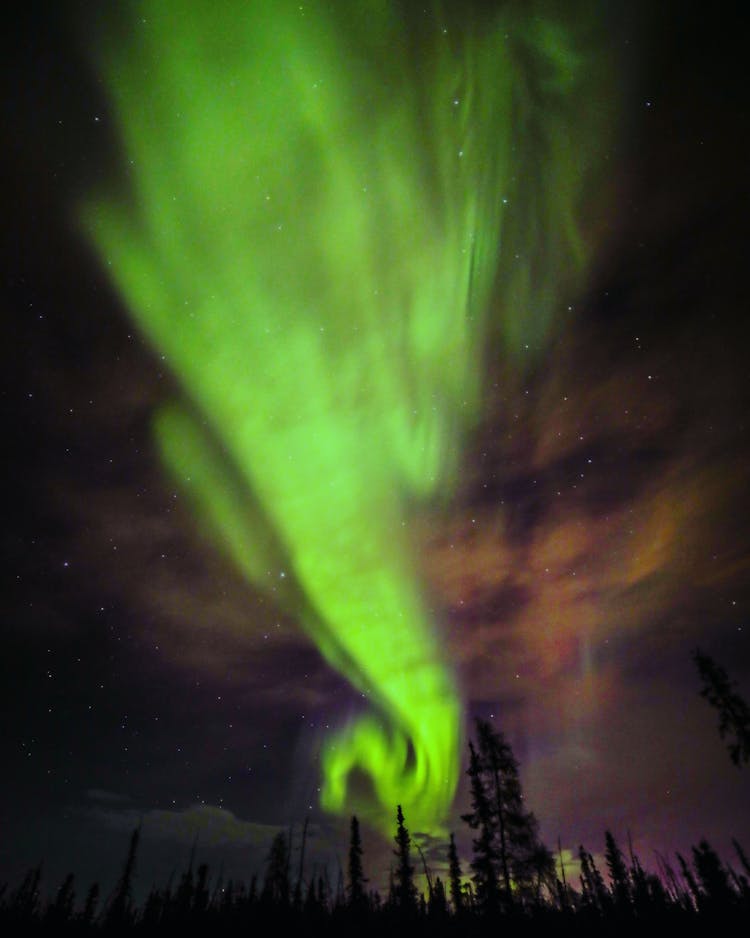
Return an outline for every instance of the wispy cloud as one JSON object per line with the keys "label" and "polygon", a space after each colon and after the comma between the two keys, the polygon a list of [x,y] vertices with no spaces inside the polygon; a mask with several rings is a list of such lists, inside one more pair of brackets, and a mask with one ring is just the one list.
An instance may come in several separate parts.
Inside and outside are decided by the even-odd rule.
{"label": "wispy cloud", "polygon": [[246,846],[251,847],[266,846],[282,827],[243,820],[225,808],[206,804],[194,804],[182,810],[151,809],[144,811],[128,806],[118,806],[124,798],[94,789],[87,793],[94,804],[84,809],[88,817],[109,828],[118,830],[131,829],[141,825],[144,832],[150,836],[186,845],[196,841],[203,847]]}

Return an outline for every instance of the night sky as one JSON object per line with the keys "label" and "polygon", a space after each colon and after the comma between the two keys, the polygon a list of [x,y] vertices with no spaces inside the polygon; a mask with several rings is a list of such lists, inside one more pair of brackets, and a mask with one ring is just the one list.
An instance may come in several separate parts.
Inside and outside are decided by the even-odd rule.
{"label": "night sky", "polygon": [[[734,835],[749,847],[748,771],[735,769],[717,732],[717,714],[701,699],[691,652],[698,645],[725,666],[747,697],[750,692],[748,351],[745,127],[741,32],[730,16],[672,3],[621,18],[623,123],[608,155],[608,212],[595,222],[595,259],[589,282],[536,360],[524,369],[487,347],[484,415],[463,456],[456,493],[434,508],[423,508],[413,523],[425,593],[443,626],[448,658],[455,663],[468,716],[491,717],[508,736],[520,761],[525,793],[548,844],[601,853],[605,828],[632,840],[646,865],[705,836],[725,855]],[[15,880],[43,858],[48,887],[69,871],[112,884],[134,825],[144,822],[141,888],[184,863],[196,834],[202,858],[241,877],[260,867],[273,832],[311,816],[318,863],[345,856],[345,825],[319,811],[317,751],[327,732],[357,705],[357,693],[323,659],[291,615],[248,584],[208,538],[161,468],[150,428],[155,407],[175,394],[175,378],[136,328],[73,217],[78,197],[118,171],[118,143],[105,92],[91,65],[81,4],[21,4],[3,31],[4,202],[2,392],[6,482],[2,532],[4,585],[0,752],[0,880]],[[384,845],[373,831],[365,833],[366,863],[388,865]],[[468,856],[469,837],[457,816],[469,806],[462,780],[451,821]]]}

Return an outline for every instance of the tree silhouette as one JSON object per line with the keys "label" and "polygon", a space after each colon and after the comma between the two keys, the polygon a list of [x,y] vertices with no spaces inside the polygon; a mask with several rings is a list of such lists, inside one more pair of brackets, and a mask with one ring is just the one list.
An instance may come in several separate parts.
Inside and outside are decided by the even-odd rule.
{"label": "tree silhouette", "polygon": [[[224,880],[223,871],[214,879],[204,863],[194,873],[192,860],[181,877],[173,872],[164,888],[153,886],[139,909],[129,897],[138,839],[133,836],[121,878],[103,916],[96,920],[94,910],[99,887],[93,886],[83,908],[76,915],[73,874],[45,902],[40,896],[41,866],[31,870],[17,889],[6,895],[6,886],[0,883],[0,934],[152,934],[176,931],[186,934],[264,934],[273,928],[282,933],[342,936],[356,929],[366,936],[413,931],[439,938],[468,935],[479,938],[500,932],[529,934],[626,935],[636,924],[650,933],[670,933],[685,925],[695,932],[722,929],[721,934],[744,933],[750,911],[750,861],[739,843],[734,842],[742,869],[736,872],[705,840],[692,847],[689,862],[678,853],[679,871],[673,870],[667,858],[657,854],[658,875],[644,870],[629,841],[629,866],[611,832],[606,832],[606,860],[611,884],[606,885],[590,853],[580,846],[581,894],[570,887],[561,868],[563,880],[533,901],[526,901],[513,882],[514,905],[499,908],[494,918],[474,899],[470,886],[460,889],[460,867],[453,837],[449,849],[454,891],[461,914],[450,915],[444,883],[427,868],[429,896],[417,895],[410,850],[414,846],[399,810],[390,902],[382,903],[376,890],[362,901],[361,911],[353,915],[351,899],[344,905],[343,880],[334,897],[326,866],[311,875],[301,907],[289,904],[289,835],[277,834],[269,851],[265,893],[259,900],[255,874],[248,885],[240,880]],[[354,824],[351,840],[356,858],[362,860],[358,824]],[[120,899],[120,919],[113,918],[114,897]],[[354,882],[367,882],[354,862]]]}
{"label": "tree silhouette", "polygon": [[366,902],[365,884],[368,882],[364,875],[362,861],[362,847],[359,823],[357,817],[353,814],[350,825],[350,839],[348,861],[348,884],[347,889],[349,906],[354,909],[362,909]]}
{"label": "tree silhouette", "polygon": [[[479,754],[470,740],[470,763],[468,771],[470,782],[472,812],[462,815],[462,819],[474,830],[479,830],[479,836],[473,839],[473,858],[471,864],[476,892],[476,899],[479,907],[492,914],[499,907],[500,895],[498,877],[499,857],[495,844],[495,826],[492,812],[482,776],[482,767]],[[509,889],[509,875],[507,880]]]}
{"label": "tree silhouette", "polygon": [[411,861],[410,849],[411,839],[404,822],[404,817],[401,805],[397,805],[397,830],[395,838],[396,846],[394,853],[397,859],[397,865],[394,872],[393,891],[394,903],[401,913],[407,915],[413,914],[416,910],[417,891],[414,881],[414,866]]}
{"label": "tree silhouette", "polygon": [[269,852],[263,886],[262,896],[263,902],[281,906],[289,904],[290,892],[289,869],[289,843],[285,832],[279,831],[273,838]]}
{"label": "tree silhouette", "polygon": [[589,908],[600,913],[606,913],[611,905],[609,893],[606,888],[601,874],[591,854],[581,844],[579,848],[580,876],[583,903]]}
{"label": "tree silhouette", "polygon": [[448,913],[448,908],[444,884],[439,876],[437,876],[429,891],[428,912],[431,918],[436,921],[441,921],[445,919]]}
{"label": "tree silhouette", "polygon": [[533,898],[536,903],[540,903],[542,898],[542,890],[545,886],[553,895],[556,891],[556,884],[555,863],[553,855],[549,849],[539,838],[535,827],[534,837],[535,843],[527,862],[527,869],[533,877]]}
{"label": "tree silhouette", "polygon": [[704,838],[697,847],[692,847],[693,865],[698,877],[700,893],[699,906],[707,909],[718,910],[727,908],[735,901],[735,894],[730,884],[728,871],[721,862],[715,851]]}
{"label": "tree silhouette", "polygon": [[120,926],[131,922],[133,914],[132,891],[132,885],[135,869],[135,865],[141,830],[140,825],[132,833],[128,852],[122,873],[112,896],[106,916],[106,923],[110,926]]}
{"label": "tree silhouette", "polygon": [[686,908],[688,908],[688,902],[690,912],[702,906],[702,893],[690,868],[684,857],[679,852],[676,854],[678,861],[682,877],[688,887],[689,892],[682,898]]}
{"label": "tree silhouette", "polygon": [[630,877],[624,857],[612,833],[608,829],[605,833],[605,859],[610,878],[612,896],[617,910],[622,913],[631,908],[631,884]]}
{"label": "tree silhouette", "polygon": [[64,927],[72,920],[75,901],[74,874],[69,872],[60,887],[54,900],[47,909],[46,922],[53,927]]}
{"label": "tree silhouette", "polygon": [[363,873],[362,854],[363,854],[359,822],[356,816],[352,815],[350,823],[350,834],[347,871],[347,879],[345,891],[347,904],[351,909],[363,910],[366,902],[366,894],[365,885],[367,881]]}
{"label": "tree silhouette", "polygon": [[670,901],[670,888],[679,904],[679,893],[673,868],[658,852],[656,854],[660,875],[646,872],[643,868],[638,857],[633,850],[631,837],[628,833],[630,865],[628,875],[630,882],[630,891],[632,911],[637,916],[642,918],[650,914],[663,914]]}
{"label": "tree silhouette", "polygon": [[197,835],[192,846],[187,869],[182,876],[175,895],[175,913],[180,920],[186,920],[189,916],[192,904],[194,892],[194,883],[193,870],[197,845]]}
{"label": "tree silhouette", "polygon": [[726,671],[709,656],[698,649],[694,649],[693,658],[703,683],[700,694],[719,712],[719,732],[722,740],[729,736],[735,738],[727,744],[732,763],[739,767],[741,763],[750,761],[750,706],[737,691],[735,682],[731,681]]}
{"label": "tree silhouette", "polygon": [[464,905],[464,898],[462,884],[462,872],[455,842],[455,836],[451,832],[448,855],[449,863],[449,883],[451,900],[453,904],[454,911],[458,916],[462,913]]}
{"label": "tree silhouette", "polygon": [[88,890],[83,910],[80,917],[81,922],[85,928],[93,923],[95,916],[99,898],[100,890],[98,883],[94,882]]}
{"label": "tree silhouette", "polygon": [[207,863],[201,863],[198,868],[193,900],[193,913],[197,915],[201,915],[205,913],[208,907],[210,899],[208,884],[208,875],[209,869]]}
{"label": "tree silhouette", "polygon": [[525,808],[518,766],[511,747],[502,734],[485,721],[477,719],[477,747],[470,743],[470,761],[469,770],[472,811],[462,816],[472,829],[480,832],[474,843],[474,855],[472,866],[479,904],[487,909],[494,909],[500,904],[509,904],[515,895],[536,899],[543,879],[548,879],[554,872],[552,856],[539,839],[537,819]]}
{"label": "tree silhouette", "polygon": [[31,919],[37,914],[39,900],[39,889],[42,872],[42,864],[28,871],[21,884],[15,891],[11,900],[10,907],[17,918],[22,919]]}

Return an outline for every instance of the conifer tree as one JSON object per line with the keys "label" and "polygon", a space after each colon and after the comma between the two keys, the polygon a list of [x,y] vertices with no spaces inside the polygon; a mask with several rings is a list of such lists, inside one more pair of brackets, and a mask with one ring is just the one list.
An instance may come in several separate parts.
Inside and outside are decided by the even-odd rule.
{"label": "conifer tree", "polygon": [[193,869],[197,844],[197,838],[193,844],[190,855],[188,866],[181,878],[175,896],[175,903],[177,916],[181,919],[187,919],[189,916],[194,894],[194,884]]}
{"label": "conifer tree", "polygon": [[305,916],[310,917],[316,915],[318,911],[317,904],[316,881],[314,873],[313,872],[313,877],[310,879],[304,903],[304,912]]}
{"label": "conifer tree", "polygon": [[479,904],[490,911],[501,903],[511,903],[514,888],[520,897],[538,894],[542,879],[549,879],[554,869],[551,855],[541,842],[538,835],[538,824],[534,815],[525,808],[517,762],[508,741],[486,721],[476,720],[477,747],[470,743],[470,761],[469,770],[472,811],[462,817],[479,835],[474,841],[474,857],[472,866]]}
{"label": "conifer tree", "polygon": [[611,882],[611,893],[617,909],[621,912],[629,910],[631,902],[631,883],[624,857],[612,833],[608,829],[605,833],[605,859]]}
{"label": "conifer tree", "polygon": [[677,857],[683,879],[687,884],[690,893],[684,893],[684,905],[689,912],[699,908],[702,902],[702,893],[684,857],[678,852]]}
{"label": "conifer tree", "polygon": [[347,889],[349,906],[354,909],[362,909],[365,905],[366,900],[365,885],[367,881],[364,875],[362,861],[362,847],[359,823],[357,818],[354,814],[351,819],[350,830],[350,840],[348,862],[348,884]]}
{"label": "conifer tree", "polygon": [[317,903],[320,910],[324,912],[328,912],[332,905],[332,892],[327,867],[324,867],[323,872],[317,876]]}
{"label": "conifer tree", "polygon": [[449,877],[450,895],[455,914],[460,915],[464,907],[464,899],[462,887],[462,872],[455,842],[455,835],[451,833],[448,855],[449,863]]}
{"label": "conifer tree", "polygon": [[132,833],[127,857],[119,880],[111,899],[106,918],[107,924],[116,926],[128,923],[132,918],[133,911],[132,902],[132,887],[137,853],[141,830],[140,825]]}
{"label": "conifer tree", "polygon": [[702,839],[697,847],[692,847],[693,865],[699,881],[701,892],[701,903],[704,908],[726,909],[735,901],[735,894],[730,885],[728,872],[721,862],[715,851],[706,840]]}
{"label": "conifer tree", "polygon": [[566,911],[570,908],[571,900],[571,892],[569,888],[566,875],[563,851],[560,836],[558,835],[557,845],[558,849],[560,873],[559,879],[556,874],[556,869],[554,870],[555,878],[555,895],[557,899],[558,906],[560,910]]}
{"label": "conifer tree", "polygon": [[470,782],[472,812],[462,815],[462,819],[474,830],[478,830],[479,836],[473,839],[473,858],[471,863],[478,905],[485,911],[491,913],[495,912],[499,905],[498,864],[499,860],[495,844],[495,825],[489,800],[482,776],[482,766],[478,752],[470,740],[470,763],[468,771]]}
{"label": "conifer tree", "polygon": [[540,903],[542,899],[542,890],[545,886],[549,893],[554,895],[556,891],[555,861],[551,851],[538,837],[535,826],[534,836],[535,844],[526,864],[528,869],[534,876],[533,891],[533,898],[536,903]]}
{"label": "conifer tree", "polygon": [[263,886],[262,901],[275,905],[287,905],[290,897],[289,866],[289,844],[285,832],[279,831],[273,838],[269,852]]}
{"label": "conifer tree", "polygon": [[701,695],[719,712],[719,731],[721,740],[728,736],[735,738],[727,744],[732,763],[739,767],[741,763],[750,761],[750,707],[737,690],[735,682],[731,681],[725,669],[718,664],[710,657],[697,648],[692,655],[703,684]]}
{"label": "conifer tree", "polygon": [[207,863],[201,863],[198,868],[194,894],[193,907],[193,913],[199,915],[204,913],[208,909],[209,903],[208,875],[209,869]]}
{"label": "conifer tree", "polygon": [[258,897],[258,889],[257,874],[253,874],[251,878],[247,896],[249,905],[256,902]]}
{"label": "conifer tree", "polygon": [[94,882],[89,888],[81,915],[81,921],[85,927],[93,924],[99,899],[100,889],[98,882]]}
{"label": "conifer tree", "polygon": [[633,849],[629,833],[629,844],[630,866],[628,873],[631,906],[633,913],[637,916],[642,917],[652,912],[663,910],[668,900],[668,894],[667,890],[672,888],[675,883],[674,872],[669,864],[657,853],[657,860],[661,877],[646,873]]}
{"label": "conifer tree", "polygon": [[414,866],[411,861],[410,847],[411,839],[404,822],[404,817],[401,805],[397,805],[397,830],[395,838],[396,846],[394,853],[397,859],[397,864],[394,873],[393,893],[395,904],[402,914],[407,915],[413,914],[416,910],[417,898],[417,892],[414,880]]}
{"label": "conifer tree", "polygon": [[65,878],[57,893],[55,899],[48,908],[46,917],[49,924],[57,927],[64,926],[71,921],[73,914],[73,909],[75,901],[74,874],[70,872]]}
{"label": "conifer tree", "polygon": [[16,917],[20,919],[32,919],[38,911],[39,895],[39,888],[42,872],[42,864],[28,871],[19,887],[15,890],[10,903],[10,908]]}
{"label": "conifer tree", "polygon": [[606,912],[609,906],[609,895],[604,884],[601,874],[596,865],[592,855],[580,844],[579,849],[579,859],[580,863],[582,895],[585,903],[591,908],[601,913]]}
{"label": "conifer tree", "polygon": [[429,892],[428,909],[430,916],[434,919],[442,919],[448,914],[448,908],[444,885],[440,877],[441,876],[437,876],[432,884]]}

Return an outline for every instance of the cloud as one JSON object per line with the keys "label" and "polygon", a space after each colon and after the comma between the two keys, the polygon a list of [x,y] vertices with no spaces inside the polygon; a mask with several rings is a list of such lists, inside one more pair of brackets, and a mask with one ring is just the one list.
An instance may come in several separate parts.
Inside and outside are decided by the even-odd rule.
{"label": "cloud", "polygon": [[194,804],[182,810],[151,809],[144,812],[132,807],[119,807],[109,806],[127,799],[94,789],[87,793],[92,800],[99,803],[85,809],[87,816],[111,829],[120,830],[132,829],[140,825],[147,836],[182,844],[190,844],[196,841],[202,847],[224,847],[228,846],[265,847],[282,828],[278,825],[264,824],[240,819],[232,812],[219,806],[204,804]]}

